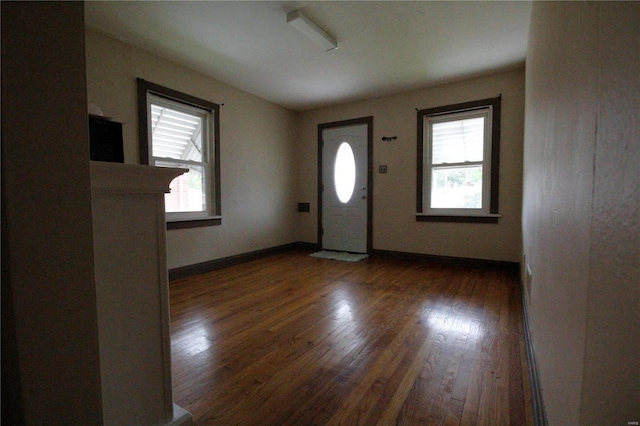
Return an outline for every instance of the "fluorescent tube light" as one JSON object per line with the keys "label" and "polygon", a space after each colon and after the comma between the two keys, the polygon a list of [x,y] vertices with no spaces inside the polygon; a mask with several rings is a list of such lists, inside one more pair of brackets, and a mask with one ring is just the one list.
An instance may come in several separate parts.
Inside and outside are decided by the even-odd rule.
{"label": "fluorescent tube light", "polygon": [[310,39],[325,49],[326,52],[337,48],[337,40],[334,38],[308,17],[298,10],[296,10],[287,14],[287,22]]}

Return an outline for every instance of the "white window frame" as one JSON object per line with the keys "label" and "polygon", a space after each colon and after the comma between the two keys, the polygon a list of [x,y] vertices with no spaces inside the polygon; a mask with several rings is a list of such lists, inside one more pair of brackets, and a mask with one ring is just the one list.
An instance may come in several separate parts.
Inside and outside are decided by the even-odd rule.
{"label": "white window frame", "polygon": [[[483,222],[496,223],[500,216],[498,212],[498,189],[500,105],[500,98],[489,99],[418,111],[418,171],[417,220],[422,221]],[[432,164],[432,148],[433,124],[469,119],[478,117],[484,117],[483,148],[483,161],[471,161],[467,162]],[[481,208],[431,208],[433,170],[464,167],[481,165],[483,169]]]}
{"label": "white window frame", "polygon": [[[187,168],[190,166],[199,166],[203,168],[204,174],[204,186],[203,191],[205,195],[205,208],[201,211],[166,212],[166,217],[168,221],[178,220],[201,219],[211,217],[214,210],[213,189],[213,182],[211,170],[211,164],[214,164],[213,159],[213,137],[214,133],[213,122],[213,112],[200,107],[196,107],[177,101],[169,99],[150,93],[147,97],[148,124],[149,144],[151,148],[149,151],[149,164],[159,167],[164,167]],[[168,157],[157,157],[153,156],[153,132],[151,118],[151,105],[156,105],[199,117],[202,121],[202,161],[200,162]]]}
{"label": "white window frame", "polygon": [[[215,225],[221,225],[220,186],[219,135],[219,105],[140,79],[138,79],[138,104],[140,163],[162,167],[188,168],[188,166],[202,166],[204,170],[204,178],[205,208],[201,211],[166,212],[167,229],[176,229]],[[153,156],[152,123],[151,104],[202,117],[202,161],[192,161],[188,160]]]}
{"label": "white window frame", "polygon": [[[491,106],[483,109],[435,116],[425,116],[423,126],[427,130],[424,134],[424,183],[423,188],[424,212],[428,214],[449,215],[489,215],[489,202],[491,159]],[[432,150],[433,128],[434,124],[464,120],[480,117],[484,118],[483,151],[483,161],[432,164]],[[481,208],[431,208],[432,186],[433,171],[437,169],[458,168],[466,166],[482,166],[483,174],[481,204]]]}

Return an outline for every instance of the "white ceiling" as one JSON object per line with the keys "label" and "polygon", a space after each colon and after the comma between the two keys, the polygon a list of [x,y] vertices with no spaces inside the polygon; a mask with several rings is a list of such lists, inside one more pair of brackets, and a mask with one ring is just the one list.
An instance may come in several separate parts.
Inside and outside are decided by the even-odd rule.
{"label": "white ceiling", "polygon": [[[85,5],[85,20],[88,27],[153,52],[243,90],[294,110],[306,110],[322,106],[416,89],[514,67],[524,64],[531,8],[530,1],[372,1],[171,1],[167,2],[153,1],[87,1]],[[327,52],[286,23],[286,13],[299,8],[338,40],[338,49]]]}

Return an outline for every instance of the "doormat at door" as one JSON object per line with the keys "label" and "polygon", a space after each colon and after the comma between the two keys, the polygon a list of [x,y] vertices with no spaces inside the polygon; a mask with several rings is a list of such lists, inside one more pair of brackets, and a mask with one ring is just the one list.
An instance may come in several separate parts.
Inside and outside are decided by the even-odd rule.
{"label": "doormat at door", "polygon": [[361,254],[344,252],[328,251],[323,250],[312,254],[310,256],[318,258],[329,259],[350,262],[357,262],[363,260],[369,256],[366,254]]}

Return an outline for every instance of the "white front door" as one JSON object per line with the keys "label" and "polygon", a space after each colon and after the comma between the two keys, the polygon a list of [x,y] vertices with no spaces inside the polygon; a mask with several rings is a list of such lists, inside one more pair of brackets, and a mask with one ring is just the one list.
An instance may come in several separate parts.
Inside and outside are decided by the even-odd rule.
{"label": "white front door", "polygon": [[368,170],[368,136],[369,126],[366,122],[362,124],[349,125],[341,127],[330,127],[322,129],[322,213],[321,244],[323,249],[359,253],[367,253],[368,241],[368,197],[369,193]]}

